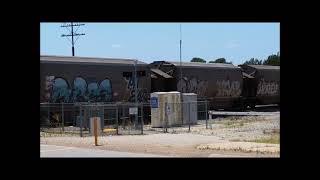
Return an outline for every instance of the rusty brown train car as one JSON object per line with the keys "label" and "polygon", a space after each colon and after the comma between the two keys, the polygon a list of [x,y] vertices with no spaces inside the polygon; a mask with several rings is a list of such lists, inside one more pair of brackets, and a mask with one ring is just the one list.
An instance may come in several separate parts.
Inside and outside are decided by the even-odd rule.
{"label": "rusty brown train car", "polygon": [[244,95],[249,101],[251,98],[251,106],[259,105],[274,104],[280,104],[280,66],[257,65],[239,65],[248,76],[244,80]]}
{"label": "rusty brown train car", "polygon": [[[62,56],[40,56],[40,102],[44,102],[59,103],[63,102],[67,103],[80,102],[109,102],[126,101],[133,102],[135,97],[134,86],[134,59],[93,58]],[[137,61],[138,100],[140,102],[148,102],[150,91],[150,74],[147,63]]]}
{"label": "rusty brown train car", "polygon": [[[156,61],[150,64],[151,78],[152,81],[151,86],[151,92],[160,91],[177,91],[197,94],[199,99],[204,99],[209,100],[209,109],[225,109],[239,107],[241,100],[243,81],[241,68],[230,64],[213,63],[205,64],[207,63],[181,62],[181,67],[179,62],[160,61]],[[180,68],[182,72],[182,79],[180,79]]]}

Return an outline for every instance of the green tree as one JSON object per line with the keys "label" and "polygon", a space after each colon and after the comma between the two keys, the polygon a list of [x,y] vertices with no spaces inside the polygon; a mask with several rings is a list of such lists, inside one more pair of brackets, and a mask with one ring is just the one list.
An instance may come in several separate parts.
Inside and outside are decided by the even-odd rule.
{"label": "green tree", "polygon": [[251,59],[243,63],[246,65],[262,65],[262,60],[254,59],[256,58],[251,58]]}
{"label": "green tree", "polygon": [[219,63],[232,64],[232,62],[227,62],[225,58],[219,58],[214,61],[209,61],[209,63]]}
{"label": "green tree", "polygon": [[275,54],[268,56],[268,58],[262,63],[265,65],[281,66],[280,65],[280,53],[278,52],[276,56]]}
{"label": "green tree", "polygon": [[204,59],[196,57],[192,58],[191,62],[197,62],[206,63],[206,61]]}

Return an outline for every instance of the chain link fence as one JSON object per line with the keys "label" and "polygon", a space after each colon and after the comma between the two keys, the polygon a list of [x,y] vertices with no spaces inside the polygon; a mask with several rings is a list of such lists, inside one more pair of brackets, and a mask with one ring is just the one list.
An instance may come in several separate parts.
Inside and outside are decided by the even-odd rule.
{"label": "chain link fence", "polygon": [[78,134],[79,136],[79,128],[76,127],[76,118],[79,114],[79,107],[72,103],[40,103],[40,135],[43,136],[50,136],[67,135],[71,135]]}
{"label": "chain link fence", "polygon": [[162,122],[162,127],[152,127],[151,122],[151,107],[149,103],[125,103],[121,102],[115,103],[40,103],[40,136],[43,137],[69,136],[88,137],[93,135],[90,123],[90,118],[94,117],[98,117],[100,120],[99,136],[120,135],[137,135],[157,133],[186,133],[191,132],[192,128],[197,128],[201,127],[206,129],[210,128],[210,123],[208,119],[208,102],[204,100],[199,101],[193,101],[178,103],[166,103],[164,117]]}
{"label": "chain link fence", "polygon": [[158,108],[160,109],[154,109],[154,111],[160,111],[155,113],[157,114],[153,116],[153,121],[157,121],[156,123],[152,123],[144,126],[144,130],[146,134],[163,133],[187,133],[191,132],[192,128],[203,128],[208,129],[210,123],[208,117],[208,101],[203,100],[199,101],[194,101],[174,103],[165,103],[164,106],[160,105],[159,107],[164,107],[164,109]]}
{"label": "chain link fence", "polygon": [[149,117],[144,115],[148,112],[148,105],[144,104],[124,103],[40,103],[40,136],[78,136],[83,137],[92,135],[90,122],[90,118],[97,117],[100,119],[100,136],[109,135],[143,134],[143,128],[144,122],[148,122]]}

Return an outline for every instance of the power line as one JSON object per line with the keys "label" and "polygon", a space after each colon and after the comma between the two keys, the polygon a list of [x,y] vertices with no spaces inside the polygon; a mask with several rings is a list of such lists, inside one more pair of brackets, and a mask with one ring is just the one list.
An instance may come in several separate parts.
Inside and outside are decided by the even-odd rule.
{"label": "power line", "polygon": [[[72,24],[67,24],[60,26],[63,27],[67,28],[70,32],[69,27],[71,27],[71,31],[70,33],[72,34],[62,34],[61,37],[70,37],[71,35],[72,42],[71,40],[72,46],[72,56],[74,56],[74,46],[75,42],[74,40],[74,36],[78,36],[77,38],[76,41],[79,37],[80,36],[85,35],[84,33],[76,33],[80,26],[86,25],[84,24],[73,24],[73,22],[70,23]],[[78,26],[77,30],[74,33],[73,27],[76,27],[74,26]]]}

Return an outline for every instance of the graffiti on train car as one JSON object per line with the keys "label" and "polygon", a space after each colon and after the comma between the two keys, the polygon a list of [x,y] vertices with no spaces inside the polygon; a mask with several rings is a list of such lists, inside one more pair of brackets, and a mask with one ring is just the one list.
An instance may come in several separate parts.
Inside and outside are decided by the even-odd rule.
{"label": "graffiti on train car", "polygon": [[235,97],[240,96],[241,92],[240,82],[238,81],[222,80],[223,81],[218,81],[216,82],[217,88],[217,92],[216,96],[223,97],[228,96]]}
{"label": "graffiti on train car", "polygon": [[[135,100],[135,86],[134,77],[130,76],[128,77],[124,77],[125,80],[127,84],[127,91],[129,91],[130,97],[129,95],[128,101],[130,102],[134,102]],[[139,82],[140,78],[138,76],[137,78],[137,101],[140,102],[144,102],[148,101],[149,98],[148,91],[146,88],[139,88]]]}
{"label": "graffiti on train car", "polygon": [[208,86],[208,81],[206,81],[200,80],[194,77],[193,77],[189,79],[186,77],[184,77],[184,79],[178,81],[177,85],[178,91],[185,93],[186,92],[191,93],[195,93],[199,95],[200,96],[204,96],[206,93]]}
{"label": "graffiti on train car", "polygon": [[279,88],[279,84],[277,82],[273,81],[266,81],[263,79],[259,82],[257,90],[257,95],[276,95],[278,92]]}
{"label": "graffiti on train car", "polygon": [[99,84],[96,82],[92,82],[87,85],[87,81],[80,77],[75,78],[71,87],[63,77],[46,76],[46,80],[45,85],[46,83],[45,91],[46,95],[45,97],[47,102],[59,103],[62,102],[88,102],[86,101],[95,102],[108,102],[112,100],[112,89],[110,80],[106,79],[102,80]]}

